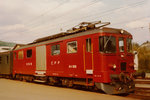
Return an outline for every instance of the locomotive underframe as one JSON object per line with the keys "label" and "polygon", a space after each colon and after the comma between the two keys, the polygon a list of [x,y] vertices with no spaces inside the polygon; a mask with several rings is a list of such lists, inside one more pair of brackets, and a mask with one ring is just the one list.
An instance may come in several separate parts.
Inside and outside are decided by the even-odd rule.
{"label": "locomotive underframe", "polygon": [[120,75],[114,74],[110,75],[111,79],[111,82],[109,83],[95,83],[95,86],[99,89],[103,90],[105,93],[110,94],[120,94],[133,92],[135,88],[135,84],[132,77],[128,77],[130,76],[123,73],[118,74]]}
{"label": "locomotive underframe", "polygon": [[[44,82],[50,85],[56,85],[68,87],[78,86],[82,86],[83,88],[83,86],[87,88],[92,87],[93,91],[94,90],[96,89],[101,90],[108,94],[120,94],[133,92],[135,87],[134,81],[130,78],[125,75],[125,74],[115,75],[111,75],[111,80],[113,80],[109,83],[100,83],[96,82],[94,83],[92,78],[87,79],[85,78],[70,78],[64,77],[48,76],[37,76],[29,75],[17,74],[12,78],[22,81],[34,82],[32,81],[40,82]],[[120,75],[122,78],[123,79],[120,79]],[[124,75],[124,77],[122,77],[122,75]]]}

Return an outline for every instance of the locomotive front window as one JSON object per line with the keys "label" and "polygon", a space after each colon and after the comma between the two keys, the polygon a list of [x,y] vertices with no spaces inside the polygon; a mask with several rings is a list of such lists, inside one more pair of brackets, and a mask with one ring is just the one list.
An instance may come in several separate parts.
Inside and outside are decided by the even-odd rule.
{"label": "locomotive front window", "polygon": [[132,39],[131,38],[127,38],[127,52],[131,53],[132,51]]}
{"label": "locomotive front window", "polygon": [[54,45],[52,46],[51,47],[51,54],[54,55],[59,55],[60,53],[60,45]]}
{"label": "locomotive front window", "polygon": [[124,38],[120,37],[119,40],[119,50],[120,52],[124,52]]}
{"label": "locomotive front window", "polygon": [[115,53],[116,51],[116,38],[112,36],[100,36],[99,39],[99,50],[100,52],[109,53]]}
{"label": "locomotive front window", "polygon": [[73,42],[68,42],[67,45],[67,53],[76,53],[77,51],[77,41],[71,41]]}

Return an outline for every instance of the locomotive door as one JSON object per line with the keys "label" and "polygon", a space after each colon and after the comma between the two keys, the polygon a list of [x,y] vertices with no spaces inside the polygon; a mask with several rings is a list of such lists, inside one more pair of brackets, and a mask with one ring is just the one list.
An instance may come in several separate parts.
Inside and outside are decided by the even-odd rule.
{"label": "locomotive door", "polygon": [[61,42],[56,42],[58,43],[51,44],[50,47],[50,53],[49,58],[50,66],[50,70],[51,70],[56,73],[60,73],[58,74],[62,73],[61,74],[63,73],[63,69],[62,64],[64,62],[61,62],[61,58],[62,60],[60,51],[61,47],[60,49],[61,45]]}
{"label": "locomotive door", "polygon": [[125,38],[121,37],[119,37],[118,41],[119,39],[119,59],[120,71],[126,71],[126,64],[127,60],[125,52]]}
{"label": "locomotive door", "polygon": [[46,46],[44,45],[42,46],[40,46],[36,47],[36,73],[39,74],[44,74],[46,71]]}
{"label": "locomotive door", "polygon": [[92,39],[91,38],[87,38],[85,41],[85,46],[83,51],[84,55],[84,61],[85,59],[84,64],[84,69],[87,75],[92,75],[93,73],[93,46]]}

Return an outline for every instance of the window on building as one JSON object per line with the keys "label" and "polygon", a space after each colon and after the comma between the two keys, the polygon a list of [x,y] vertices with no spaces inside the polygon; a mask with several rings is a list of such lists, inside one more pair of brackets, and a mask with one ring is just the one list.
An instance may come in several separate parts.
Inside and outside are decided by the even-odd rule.
{"label": "window on building", "polygon": [[71,41],[73,42],[68,42],[67,45],[67,53],[76,53],[77,51],[77,41]]}
{"label": "window on building", "polygon": [[115,53],[116,51],[116,38],[112,36],[100,36],[99,39],[99,50],[100,52],[109,53]]}
{"label": "window on building", "polygon": [[51,46],[51,54],[54,55],[59,55],[60,53],[60,45],[58,44],[56,45]]}
{"label": "window on building", "polygon": [[0,55],[0,64],[2,64],[2,57]]}
{"label": "window on building", "polygon": [[124,52],[124,39],[125,38],[121,37],[119,39],[119,50],[120,52]]}
{"label": "window on building", "polygon": [[27,50],[27,58],[31,58],[32,56],[32,49],[28,49],[30,50]]}
{"label": "window on building", "polygon": [[6,59],[8,65],[9,63],[9,56],[6,56],[7,61]]}
{"label": "window on building", "polygon": [[89,39],[86,39],[86,50],[87,52],[91,52],[91,38],[87,38]]}
{"label": "window on building", "polygon": [[18,54],[18,59],[23,59],[24,55],[24,52],[23,51],[19,51]]}

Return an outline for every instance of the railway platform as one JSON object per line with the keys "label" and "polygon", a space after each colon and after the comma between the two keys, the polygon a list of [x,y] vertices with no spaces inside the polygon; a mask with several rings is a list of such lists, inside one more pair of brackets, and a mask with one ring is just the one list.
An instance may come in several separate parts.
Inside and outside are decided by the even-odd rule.
{"label": "railway platform", "polygon": [[129,97],[125,97],[114,95],[110,95],[98,92],[85,91],[73,89],[71,88],[67,88],[51,86],[47,85],[31,83],[20,81],[13,80],[0,78],[0,100],[140,100],[138,99],[137,99]]}

